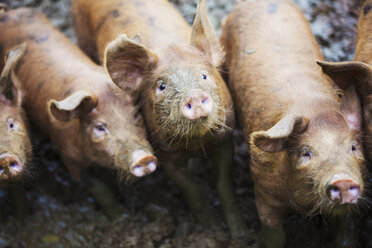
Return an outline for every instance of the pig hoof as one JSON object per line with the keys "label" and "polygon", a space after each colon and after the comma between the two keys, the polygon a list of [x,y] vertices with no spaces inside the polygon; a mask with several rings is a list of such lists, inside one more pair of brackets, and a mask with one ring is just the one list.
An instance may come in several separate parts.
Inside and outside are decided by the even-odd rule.
{"label": "pig hoof", "polygon": [[156,167],[157,161],[156,157],[150,155],[144,151],[140,150],[141,151],[135,151],[133,155],[133,161],[135,161],[131,167],[130,171],[134,176],[139,177],[149,174],[155,171]]}

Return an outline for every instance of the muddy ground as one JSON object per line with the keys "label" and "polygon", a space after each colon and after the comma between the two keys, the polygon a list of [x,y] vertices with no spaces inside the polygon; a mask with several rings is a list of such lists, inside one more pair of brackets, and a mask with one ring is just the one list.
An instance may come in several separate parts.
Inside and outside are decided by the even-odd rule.
{"label": "muddy ground", "polygon": [[[259,223],[253,197],[253,185],[250,177],[248,164],[249,158],[246,145],[240,131],[235,130],[235,143],[234,180],[238,197],[249,231],[244,239],[231,241],[222,218],[221,206],[213,186],[215,178],[211,178],[211,166],[206,167],[194,166],[194,177],[200,183],[204,193],[221,225],[209,230],[204,230],[198,225],[183,201],[181,193],[165,176],[160,169],[154,174],[132,183],[112,182],[118,196],[126,211],[122,219],[114,223],[110,222],[94,201],[80,185],[71,178],[51,145],[36,133],[33,138],[35,158],[31,167],[31,172],[24,182],[24,187],[18,186],[20,190],[26,190],[30,213],[23,219],[15,218],[9,192],[5,190],[0,190],[0,203],[7,219],[0,226],[0,247],[20,248],[47,247],[157,247],[161,248],[180,247],[210,248],[227,247],[259,247]],[[355,34],[360,1],[340,0],[297,0],[295,1],[304,12],[312,27],[326,60],[336,61],[352,59],[355,45]],[[327,247],[329,238],[334,230],[319,215],[310,220],[298,215],[290,215],[284,223],[288,241],[286,247]],[[56,26],[75,42],[71,18],[69,14],[70,0],[0,0],[13,8],[21,6],[30,6],[39,8],[49,17]],[[210,0],[208,4],[211,18],[219,33],[222,20],[235,4],[232,0]],[[360,229],[358,229],[360,247],[372,247],[372,218],[368,215],[369,209],[365,207],[364,214],[359,220]],[[196,0],[171,0],[191,24],[196,6]],[[110,176],[116,178],[115,172],[103,171]],[[196,159],[197,164],[202,163]],[[97,168],[98,173],[103,172]]]}

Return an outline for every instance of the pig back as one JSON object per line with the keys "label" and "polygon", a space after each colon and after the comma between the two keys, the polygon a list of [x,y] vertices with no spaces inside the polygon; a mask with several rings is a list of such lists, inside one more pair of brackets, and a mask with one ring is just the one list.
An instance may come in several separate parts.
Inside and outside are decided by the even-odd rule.
{"label": "pig back", "polygon": [[227,53],[226,63],[229,74],[229,87],[233,96],[239,119],[247,139],[252,132],[269,129],[285,115],[291,113],[299,113],[309,118],[326,103],[330,108],[339,106],[339,100],[328,78],[324,76],[315,61],[323,58],[312,34],[310,27],[299,10],[291,2],[278,0],[276,1],[244,2],[236,6],[226,21],[221,39]]}
{"label": "pig back", "polygon": [[[1,19],[6,21],[0,22],[0,28],[2,32],[0,39],[2,53],[1,56],[4,57],[6,51],[10,48],[23,42],[27,42],[27,49],[25,54],[18,69],[17,74],[22,84],[25,94],[23,105],[33,121],[45,132],[49,132],[50,123],[47,117],[47,102],[51,99],[61,100],[76,90],[87,88],[96,91],[99,86],[100,79],[109,80],[108,76],[104,73],[104,69],[94,64],[66,37],[55,28],[42,13],[33,9],[20,8],[16,10],[12,10],[1,14]],[[84,80],[84,78],[93,78],[96,80]]]}
{"label": "pig back", "polygon": [[372,62],[372,51],[370,45],[372,37],[372,11],[371,13],[372,7],[372,0],[365,0],[362,4],[360,13],[358,21],[356,49],[355,56],[354,60],[363,62],[371,64]]}
{"label": "pig back", "polygon": [[103,1],[97,0],[92,0],[88,1],[82,0],[74,0],[72,6],[72,11],[74,18],[76,33],[80,44],[85,37],[79,37],[79,33],[82,33],[84,28],[88,29],[91,36],[93,36],[99,52],[99,58],[103,60],[104,51],[107,44],[115,39],[121,34],[126,34],[130,39],[138,34],[141,38],[141,43],[155,51],[164,45],[174,40],[180,43],[191,40],[191,28],[176,9],[166,0],[139,1],[137,0],[107,0]]}

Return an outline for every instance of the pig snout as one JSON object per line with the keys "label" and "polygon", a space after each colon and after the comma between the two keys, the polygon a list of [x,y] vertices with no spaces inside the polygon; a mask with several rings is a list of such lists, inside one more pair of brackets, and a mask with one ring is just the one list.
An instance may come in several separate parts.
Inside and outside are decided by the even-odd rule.
{"label": "pig snout", "polygon": [[9,175],[10,176],[15,176],[21,173],[23,167],[21,163],[16,156],[7,153],[5,154],[1,154],[0,157],[0,175],[4,173]]}
{"label": "pig snout", "polygon": [[150,153],[143,150],[137,150],[133,153],[132,157],[132,161],[133,161],[130,168],[130,171],[134,176],[139,177],[149,174],[155,171],[157,164],[157,159],[151,154]]}
{"label": "pig snout", "polygon": [[349,177],[341,178],[336,176],[331,179],[329,184],[326,190],[328,196],[333,202],[338,201],[342,204],[355,204],[357,201],[359,197],[360,191],[360,185],[354,181],[354,180]]}
{"label": "pig snout", "polygon": [[208,117],[211,112],[212,112],[213,106],[213,101],[211,97],[207,93],[203,91],[198,89],[194,89],[194,90],[189,91],[185,98],[184,99],[181,104],[181,111],[182,113],[187,119],[194,120],[204,117]]}

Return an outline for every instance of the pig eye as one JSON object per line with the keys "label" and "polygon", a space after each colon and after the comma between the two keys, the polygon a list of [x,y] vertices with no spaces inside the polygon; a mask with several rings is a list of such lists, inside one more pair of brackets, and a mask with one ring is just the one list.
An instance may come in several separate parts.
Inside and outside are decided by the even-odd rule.
{"label": "pig eye", "polygon": [[358,148],[356,144],[353,144],[351,147],[351,151],[355,152],[356,150],[357,152]]}
{"label": "pig eye", "polygon": [[8,130],[15,130],[16,126],[16,125],[13,119],[11,118],[9,118],[7,122]]}
{"label": "pig eye", "polygon": [[108,131],[104,124],[100,123],[99,123],[95,125],[93,130],[92,137],[93,141],[94,141],[98,142],[103,140],[108,132]]}
{"label": "pig eye", "polygon": [[98,124],[96,128],[100,131],[105,131],[105,127],[101,124],[99,124],[99,126]]}
{"label": "pig eye", "polygon": [[307,149],[306,149],[302,151],[301,156],[302,158],[306,159],[310,159],[312,155],[311,151]]}
{"label": "pig eye", "polygon": [[205,74],[202,75],[202,76],[205,81],[207,79],[207,75]]}
{"label": "pig eye", "polygon": [[159,85],[159,90],[162,91],[164,90],[166,86],[165,87],[165,83],[161,83],[160,87]]}

